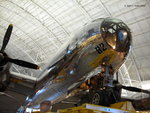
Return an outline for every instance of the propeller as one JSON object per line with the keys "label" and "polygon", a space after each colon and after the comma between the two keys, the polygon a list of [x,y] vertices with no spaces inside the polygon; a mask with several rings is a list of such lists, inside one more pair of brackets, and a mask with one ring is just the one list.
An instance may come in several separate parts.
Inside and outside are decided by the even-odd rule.
{"label": "propeller", "polygon": [[150,91],[141,89],[139,88],[128,86],[122,86],[122,88],[130,91],[137,92],[141,92],[145,93],[150,94]]}
{"label": "propeller", "polygon": [[25,61],[22,60],[9,58],[5,52],[4,51],[10,39],[11,34],[13,29],[13,25],[11,23],[8,27],[3,40],[2,46],[0,52],[2,55],[0,55],[1,56],[0,59],[0,65],[4,65],[8,62],[10,62],[18,65],[21,66],[33,69],[39,69],[40,67],[38,65]]}
{"label": "propeller", "polygon": [[145,93],[150,94],[150,91],[138,88],[134,87],[121,85],[119,82],[118,76],[118,72],[116,72],[116,80],[114,80],[114,83],[116,87],[120,88],[131,91],[136,92],[141,92]]}
{"label": "propeller", "polygon": [[8,43],[12,32],[13,26],[11,23],[8,27],[4,37],[2,47],[0,51],[3,52],[4,52],[5,49]]}
{"label": "propeller", "polygon": [[116,73],[116,81],[119,82],[118,70]]}

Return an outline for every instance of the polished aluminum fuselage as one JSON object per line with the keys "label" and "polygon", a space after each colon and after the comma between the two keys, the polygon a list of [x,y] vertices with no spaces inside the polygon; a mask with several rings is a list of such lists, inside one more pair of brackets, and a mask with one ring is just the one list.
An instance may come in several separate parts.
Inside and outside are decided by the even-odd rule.
{"label": "polished aluminum fuselage", "polygon": [[[53,59],[51,59],[50,63],[47,68],[43,71],[42,76],[45,76],[45,79],[41,80],[37,85],[37,90],[34,96],[32,96],[30,100],[32,100],[27,104],[31,107],[39,107],[40,103],[47,100],[52,102],[53,103],[57,102],[63,99],[72,91],[79,86],[79,85],[92,76],[101,71],[99,67],[100,67],[103,62],[103,58],[107,57],[109,58],[108,62],[113,68],[114,72],[122,65],[128,52],[128,50],[124,52],[118,52],[109,46],[106,42],[102,36],[102,33],[100,28],[102,23],[104,19],[100,19],[98,20],[90,23],[86,25],[83,29],[76,33],[70,41],[63,46],[62,46],[60,50]],[[102,44],[102,51],[97,51],[96,47],[101,45],[99,44]]]}

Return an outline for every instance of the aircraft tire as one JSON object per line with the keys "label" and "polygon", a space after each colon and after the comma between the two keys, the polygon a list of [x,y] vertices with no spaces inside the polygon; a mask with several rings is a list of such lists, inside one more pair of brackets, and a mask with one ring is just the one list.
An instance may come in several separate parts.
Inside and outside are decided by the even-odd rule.
{"label": "aircraft tire", "polygon": [[101,91],[97,91],[99,92],[95,92],[92,96],[91,100],[91,104],[100,105],[107,105],[106,97],[107,99],[105,92]]}

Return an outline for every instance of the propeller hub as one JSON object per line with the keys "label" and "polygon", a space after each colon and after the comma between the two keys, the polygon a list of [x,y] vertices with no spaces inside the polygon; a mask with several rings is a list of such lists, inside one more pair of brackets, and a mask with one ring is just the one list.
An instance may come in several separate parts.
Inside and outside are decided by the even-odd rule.
{"label": "propeller hub", "polygon": [[0,64],[4,58],[3,54],[1,52],[0,55]]}
{"label": "propeller hub", "polygon": [[7,59],[6,61],[7,54],[3,52],[0,52],[0,67],[5,65],[6,63],[7,65]]}
{"label": "propeller hub", "polygon": [[4,70],[3,69],[2,65],[3,63],[4,57],[2,53],[0,53],[0,71]]}

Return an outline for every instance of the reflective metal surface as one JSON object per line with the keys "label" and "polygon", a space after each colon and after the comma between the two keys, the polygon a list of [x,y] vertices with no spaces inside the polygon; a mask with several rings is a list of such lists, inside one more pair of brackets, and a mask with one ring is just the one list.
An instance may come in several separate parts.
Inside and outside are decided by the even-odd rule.
{"label": "reflective metal surface", "polygon": [[82,83],[89,77],[91,76],[92,72],[98,72],[96,69],[100,67],[107,57],[108,65],[112,67],[113,73],[117,71],[124,61],[129,51],[131,44],[131,36],[130,31],[126,24],[125,24],[120,20],[111,18],[107,18],[105,19],[98,19],[84,26],[84,28],[75,34],[74,38],[73,38],[66,44],[65,44],[57,54],[54,59],[51,59],[49,66],[43,71],[42,76],[43,78],[39,80],[36,87],[37,91],[34,96],[30,98],[30,102],[26,103],[28,107],[39,107],[40,103],[44,101],[51,101],[52,104],[65,98],[70,92],[76,88]]}

